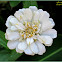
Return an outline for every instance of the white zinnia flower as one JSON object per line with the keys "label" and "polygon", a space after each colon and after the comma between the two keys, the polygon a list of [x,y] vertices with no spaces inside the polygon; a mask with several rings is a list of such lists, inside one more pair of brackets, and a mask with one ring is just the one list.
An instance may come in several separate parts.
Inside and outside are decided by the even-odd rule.
{"label": "white zinnia flower", "polygon": [[53,42],[53,39],[57,37],[57,31],[55,29],[51,29],[53,28],[55,24],[52,18],[49,18],[50,16],[48,12],[44,11],[41,9],[38,10],[37,7],[33,6],[31,6],[28,8],[19,9],[19,10],[15,12],[14,16],[10,15],[7,19],[6,23],[7,29],[5,35],[5,37],[8,41],[7,45],[9,49],[16,49],[16,52],[21,53],[25,52],[25,54],[32,55],[38,54],[41,55],[44,53],[45,53],[46,49],[45,46],[51,46]]}

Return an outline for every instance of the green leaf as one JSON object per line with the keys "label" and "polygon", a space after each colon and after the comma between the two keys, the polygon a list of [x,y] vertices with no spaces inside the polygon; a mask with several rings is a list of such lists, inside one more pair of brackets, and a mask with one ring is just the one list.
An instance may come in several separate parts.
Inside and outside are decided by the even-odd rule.
{"label": "green leaf", "polygon": [[14,49],[12,52],[11,50],[1,50],[0,53],[0,61],[14,61],[19,58],[22,54],[17,53]]}
{"label": "green leaf", "polygon": [[[62,61],[62,48],[61,48],[56,51],[58,52],[54,52],[55,54],[51,56],[50,54],[49,57],[50,55],[49,59],[47,56],[47,60],[46,58],[44,59],[42,59],[47,61],[48,60],[49,61],[50,60],[54,61],[54,60],[58,61],[56,60],[61,61]],[[52,54],[53,54],[53,53],[52,52]]]}
{"label": "green leaf", "polygon": [[0,39],[1,37],[4,41],[8,42],[7,41],[5,38],[5,33],[2,31],[0,31]]}
{"label": "green leaf", "polygon": [[0,61],[7,61],[9,56],[11,55],[9,54],[10,52],[4,49],[5,50],[0,50]]}
{"label": "green leaf", "polygon": [[1,45],[6,48],[8,49],[7,44],[7,40],[5,38],[5,33],[1,31],[0,32],[0,45]]}
{"label": "green leaf", "polygon": [[[28,60],[29,61],[47,61],[45,60],[49,61],[48,60],[52,61],[56,60],[62,60],[62,54],[61,56],[62,52],[62,35],[59,34],[56,39],[54,39],[52,46],[48,47],[46,47],[46,52],[42,55],[29,56],[24,54],[20,57],[22,60],[27,61]],[[27,59],[27,58],[28,58],[29,59]],[[58,59],[58,58],[59,58],[60,59]]]}
{"label": "green leaf", "polygon": [[6,48],[7,48],[7,43],[3,40],[0,38],[0,45],[1,45]]}
{"label": "green leaf", "polygon": [[17,51],[13,50],[10,55],[8,59],[8,60],[13,61],[19,58],[22,54],[21,52],[21,54],[16,52]]}
{"label": "green leaf", "polygon": [[[54,56],[56,57],[58,56],[54,55],[57,54],[57,53],[62,51],[62,48],[59,48],[59,49],[53,52],[47,56],[40,60],[40,61],[47,60],[49,60],[47,59],[50,58],[49,61],[50,60],[55,57]],[[52,58],[50,57],[53,56],[53,57]],[[57,59],[58,58],[56,58],[56,59]]]}
{"label": "green leaf", "polygon": [[37,2],[35,1],[23,1],[23,8],[28,8],[30,6],[34,6],[38,7]]}
{"label": "green leaf", "polygon": [[21,1],[11,1],[9,2],[11,7],[14,7],[18,5]]}

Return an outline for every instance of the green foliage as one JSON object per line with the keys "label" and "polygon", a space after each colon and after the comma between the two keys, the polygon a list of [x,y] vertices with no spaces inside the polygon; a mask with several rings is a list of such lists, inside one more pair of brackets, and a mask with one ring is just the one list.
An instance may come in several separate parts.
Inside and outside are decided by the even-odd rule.
{"label": "green foliage", "polygon": [[7,61],[9,56],[11,56],[9,54],[10,52],[4,49],[5,50],[0,50],[0,61]]}
{"label": "green foliage", "polygon": [[34,6],[38,7],[37,2],[35,1],[23,1],[23,8],[28,8],[30,6]]}
{"label": "green foliage", "polygon": [[62,47],[52,53],[46,57],[40,60],[41,61],[46,60],[47,61],[51,61],[52,59],[52,61],[56,60],[54,61],[59,60],[59,61],[62,60]]}
{"label": "green foliage", "polygon": [[[51,60],[53,59],[56,60],[53,58],[58,57],[56,54],[62,53],[61,52],[62,50],[62,47],[58,49],[47,56],[40,60],[40,61],[47,60]],[[60,54],[59,58],[61,56]],[[59,52],[60,53],[58,53],[58,52]],[[54,57],[54,56],[55,56],[56,57]],[[51,59],[51,57],[52,57],[52,58]],[[57,59],[58,58],[56,58],[56,59]]]}
{"label": "green foliage", "polygon": [[1,31],[0,32],[0,45],[1,45],[6,48],[7,48],[7,40],[5,38],[5,33]]}
{"label": "green foliage", "polygon": [[22,54],[21,52],[21,54],[16,52],[17,51],[13,50],[10,55],[8,59],[8,60],[13,61],[17,60]]}
{"label": "green foliage", "polygon": [[11,1],[9,2],[11,7],[13,7],[17,6],[20,2],[21,1]]}
{"label": "green foliage", "polygon": [[4,50],[6,49],[0,51],[0,61],[14,61],[19,58],[22,54],[17,53],[15,50],[11,51],[12,50]]}

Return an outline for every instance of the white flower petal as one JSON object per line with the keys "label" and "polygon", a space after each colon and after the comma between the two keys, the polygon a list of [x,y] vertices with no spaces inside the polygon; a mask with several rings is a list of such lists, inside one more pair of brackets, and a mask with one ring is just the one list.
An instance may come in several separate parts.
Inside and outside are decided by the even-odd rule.
{"label": "white flower petal", "polygon": [[7,35],[8,34],[12,33],[11,32],[11,31],[8,27],[6,30]]}
{"label": "white flower petal", "polygon": [[32,21],[38,22],[39,20],[40,13],[37,11],[34,12],[33,20]]}
{"label": "white flower petal", "polygon": [[15,18],[11,18],[10,21],[10,23],[16,27],[18,29],[24,30],[24,28],[25,28],[23,24],[21,23],[14,17]]}
{"label": "white flower petal", "polygon": [[34,43],[33,42],[30,46],[31,49],[33,53],[38,54],[38,48],[36,44]]}
{"label": "white flower petal", "polygon": [[33,11],[37,11],[38,10],[36,6],[30,6],[29,8]]}
{"label": "white flower petal", "polygon": [[15,16],[10,15],[7,19],[6,24],[4,24],[8,27],[11,27],[11,25],[9,21],[11,21],[9,20]]}
{"label": "white flower petal", "polygon": [[40,33],[41,34],[42,33],[41,24],[39,24],[38,29],[36,32],[36,33]]}
{"label": "white flower petal", "polygon": [[15,27],[19,29],[24,30],[24,28],[25,28],[23,24],[18,21],[15,17],[14,17],[10,19],[10,23],[15,26]]}
{"label": "white flower petal", "polygon": [[20,38],[20,36],[18,32],[12,32],[11,30],[7,29],[6,32],[8,40],[16,40]]}
{"label": "white flower petal", "polygon": [[53,42],[53,39],[49,36],[47,36],[43,35],[45,36],[38,36],[38,40],[42,43],[46,45],[44,46],[51,46]]}
{"label": "white flower petal", "polygon": [[24,19],[23,17],[24,21],[31,21],[32,17],[32,11],[31,10],[27,8],[28,9],[25,9],[23,13],[24,17]]}
{"label": "white flower petal", "polygon": [[38,41],[36,41],[37,47],[38,45],[39,52],[38,53],[39,55],[43,55],[43,52],[44,54],[46,50],[44,45]]}
{"label": "white flower petal", "polygon": [[19,33],[17,32],[13,32],[9,34],[8,37],[9,40],[16,40],[20,38]]}
{"label": "white flower petal", "polygon": [[20,11],[16,11],[14,15],[20,22],[23,22],[23,15]]}
{"label": "white flower petal", "polygon": [[17,11],[20,11],[23,15],[23,13],[25,10],[25,8],[20,9]]}
{"label": "white flower petal", "polygon": [[46,19],[50,17],[49,13],[48,13],[45,11],[41,11],[40,14],[39,21],[42,22],[44,18]]}
{"label": "white flower petal", "polygon": [[44,10],[41,9],[39,9],[38,12],[40,13]]}
{"label": "white flower petal", "polygon": [[27,49],[24,50],[25,54],[30,55],[34,55],[34,54],[31,50],[29,46],[28,45]]}
{"label": "white flower petal", "polygon": [[19,42],[18,40],[14,41],[8,41],[7,45],[9,49],[15,49],[17,46]]}
{"label": "white flower petal", "polygon": [[53,28],[55,24],[54,23],[52,19],[48,17],[50,16],[46,11],[42,11],[40,14],[40,16],[39,20],[42,25],[42,31],[43,31]]}
{"label": "white flower petal", "polygon": [[16,29],[23,30],[25,29],[25,27],[22,23],[18,23],[14,26],[18,28]]}
{"label": "white flower petal", "polygon": [[13,25],[15,25],[20,22],[14,17],[10,19],[10,23]]}
{"label": "white flower petal", "polygon": [[17,48],[19,47],[16,47],[16,48],[16,52],[21,53],[23,53],[23,51]]}
{"label": "white flower petal", "polygon": [[18,46],[18,49],[23,50],[25,50],[27,47],[27,45],[25,41],[21,42],[20,42]]}
{"label": "white flower petal", "polygon": [[44,32],[42,32],[42,35],[47,35],[53,37],[51,38],[56,38],[57,36],[57,31],[54,29],[50,29]]}
{"label": "white flower petal", "polygon": [[46,18],[46,22],[45,20],[42,24],[42,31],[45,31],[54,27],[53,23],[51,21],[50,22],[48,18],[48,21]]}
{"label": "white flower petal", "polygon": [[16,31],[18,29],[14,26],[10,26],[12,27],[10,28],[12,31]]}
{"label": "white flower petal", "polygon": [[49,19],[52,24],[50,25],[55,26],[55,24],[52,18],[49,18]]}
{"label": "white flower petal", "polygon": [[28,45],[29,45],[34,42],[33,38],[27,38],[27,40],[26,40]]}
{"label": "white flower petal", "polygon": [[6,33],[5,32],[5,37],[8,41],[8,37]]}
{"label": "white flower petal", "polygon": [[37,35],[35,35],[31,38],[36,39],[37,39]]}

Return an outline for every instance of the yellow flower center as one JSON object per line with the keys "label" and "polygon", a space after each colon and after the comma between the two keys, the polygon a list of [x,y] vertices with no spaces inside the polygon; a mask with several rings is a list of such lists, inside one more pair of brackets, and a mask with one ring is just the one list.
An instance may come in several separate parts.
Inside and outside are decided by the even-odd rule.
{"label": "yellow flower center", "polygon": [[25,27],[25,30],[24,30],[22,35],[23,39],[25,35],[25,38],[29,38],[37,34],[36,32],[38,29],[38,25],[34,24],[36,25],[33,25],[29,22],[25,23],[27,24],[24,23]]}

